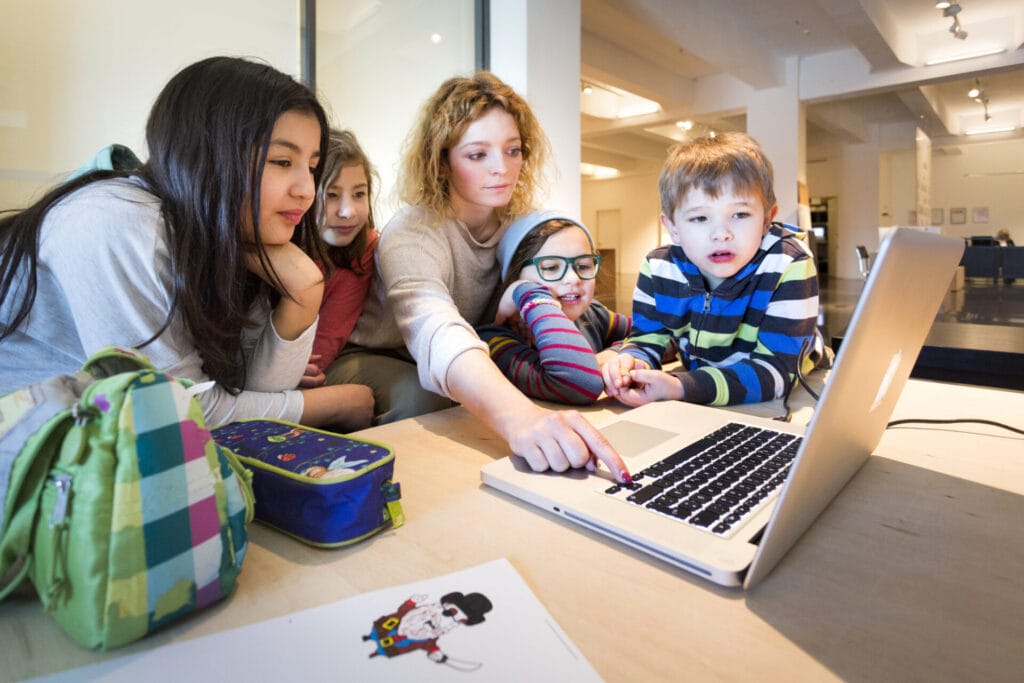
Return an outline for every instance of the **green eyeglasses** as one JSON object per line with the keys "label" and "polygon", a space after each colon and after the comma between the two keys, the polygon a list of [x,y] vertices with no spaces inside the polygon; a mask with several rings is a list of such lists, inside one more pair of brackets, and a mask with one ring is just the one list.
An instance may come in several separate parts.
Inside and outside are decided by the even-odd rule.
{"label": "green eyeglasses", "polygon": [[534,257],[526,262],[535,266],[541,279],[548,282],[555,282],[561,280],[565,275],[570,265],[581,280],[591,280],[597,276],[602,258],[599,254],[584,254],[573,257],[549,256]]}

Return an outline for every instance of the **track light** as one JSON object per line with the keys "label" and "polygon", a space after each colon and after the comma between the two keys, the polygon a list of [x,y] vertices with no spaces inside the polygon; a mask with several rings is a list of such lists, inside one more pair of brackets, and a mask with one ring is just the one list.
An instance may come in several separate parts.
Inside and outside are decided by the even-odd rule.
{"label": "track light", "polygon": [[988,109],[989,99],[980,83],[980,79],[976,78],[975,81],[975,86],[968,91],[967,95],[976,102],[983,105],[984,119],[986,122],[990,120],[991,116]]}
{"label": "track light", "polygon": [[949,28],[949,31],[955,39],[964,40],[968,37],[968,32],[961,27],[958,16],[962,8],[957,2],[949,2],[941,1],[936,3],[936,8],[942,10],[942,17],[947,18],[953,17],[953,21]]}

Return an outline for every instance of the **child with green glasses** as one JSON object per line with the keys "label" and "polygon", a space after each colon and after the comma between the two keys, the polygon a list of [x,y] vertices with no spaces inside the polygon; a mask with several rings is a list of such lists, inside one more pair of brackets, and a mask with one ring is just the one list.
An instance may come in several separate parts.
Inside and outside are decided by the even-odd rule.
{"label": "child with green glasses", "polygon": [[549,401],[579,405],[591,404],[603,391],[599,357],[604,351],[627,336],[630,329],[630,318],[615,313],[593,299],[601,259],[586,228],[580,223],[556,211],[541,211],[527,214],[511,224],[499,243],[497,254],[501,266],[502,284],[494,324],[480,327],[476,331],[488,345],[491,357],[509,380],[528,396]]}

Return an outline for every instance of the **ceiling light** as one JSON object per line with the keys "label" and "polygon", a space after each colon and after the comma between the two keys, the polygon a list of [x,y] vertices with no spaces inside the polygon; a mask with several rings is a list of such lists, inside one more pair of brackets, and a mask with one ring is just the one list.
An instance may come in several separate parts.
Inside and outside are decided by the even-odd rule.
{"label": "ceiling light", "polygon": [[949,7],[952,3],[945,0],[940,0],[934,5],[938,9],[945,9]]}
{"label": "ceiling light", "polygon": [[616,177],[620,175],[620,171],[616,168],[581,162],[580,167],[580,171],[581,175],[591,177],[595,179],[599,179]]}
{"label": "ceiling light", "polygon": [[582,90],[583,94],[590,94],[593,92],[593,88],[590,84],[584,83],[582,87]]}
{"label": "ceiling light", "polygon": [[980,83],[979,79],[975,79],[975,87],[970,89],[968,92],[968,97],[973,99],[979,97],[981,93]]}
{"label": "ceiling light", "polygon": [[1006,48],[995,48],[975,52],[945,57],[931,59],[925,62],[925,66],[932,66],[956,61],[976,58],[998,54],[1006,51]]}
{"label": "ceiling light", "polygon": [[676,126],[681,129],[686,130],[691,130],[693,126],[693,122],[690,120],[681,120],[676,122]]}
{"label": "ceiling light", "polygon": [[964,132],[964,135],[976,135],[1000,133],[1011,132],[1016,130],[1016,126],[1012,125],[1001,127],[996,128],[976,129],[968,130]]}

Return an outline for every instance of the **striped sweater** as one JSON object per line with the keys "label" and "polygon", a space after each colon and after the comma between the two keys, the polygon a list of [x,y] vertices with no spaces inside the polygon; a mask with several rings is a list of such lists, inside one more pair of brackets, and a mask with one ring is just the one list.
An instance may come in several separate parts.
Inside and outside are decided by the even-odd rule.
{"label": "striped sweater", "polygon": [[594,402],[603,390],[603,382],[595,354],[622,340],[629,333],[630,321],[628,317],[614,313],[595,300],[575,324],[567,318],[547,288],[539,284],[520,284],[513,293],[513,298],[530,332],[531,344],[510,328],[502,325],[488,325],[477,328],[478,335],[488,344],[491,357],[509,380],[530,397],[567,404],[586,405]]}
{"label": "striped sweater", "polygon": [[633,331],[621,349],[647,363],[651,368],[660,368],[661,355],[673,339],[677,342],[682,369],[672,373],[682,381],[684,401],[720,405],[767,401],[782,396],[795,374],[802,346],[809,343],[812,353],[804,362],[803,372],[812,369],[824,350],[816,326],[818,311],[818,282],[814,260],[795,228],[773,223],[754,258],[736,274],[709,292],[699,271],[678,245],[663,246],[649,253],[642,266],[633,300]]}

